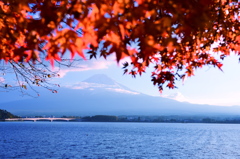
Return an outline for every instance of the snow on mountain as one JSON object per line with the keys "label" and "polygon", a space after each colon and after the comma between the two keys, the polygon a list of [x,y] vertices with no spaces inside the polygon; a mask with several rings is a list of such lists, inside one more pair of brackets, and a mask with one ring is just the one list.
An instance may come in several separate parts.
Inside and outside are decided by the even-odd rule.
{"label": "snow on mountain", "polygon": [[179,92],[165,96],[163,96],[163,97],[176,100],[177,101],[182,102],[189,101]]}
{"label": "snow on mountain", "polygon": [[107,76],[103,74],[97,74],[83,81],[73,85],[73,86],[70,87],[73,89],[88,89],[94,91],[92,90],[100,89],[104,89],[104,90],[116,92],[121,93],[132,94],[136,94],[134,95],[141,94],[135,91],[132,91],[132,90],[120,84]]}
{"label": "snow on mountain", "polygon": [[107,76],[103,74],[98,74],[94,75],[87,79],[82,82],[84,82],[97,84],[110,85],[117,85],[117,82],[116,82]]}
{"label": "snow on mountain", "polygon": [[19,98],[15,98],[16,94],[10,92],[8,93],[1,93],[1,98],[7,100],[0,100],[0,109],[5,109],[17,115],[60,115],[100,115],[98,114],[107,115],[185,115],[230,114],[239,114],[240,110],[239,107],[222,107],[206,105],[193,104],[185,102],[179,102],[175,100],[167,98],[149,96],[131,90],[104,75],[96,75],[77,84],[70,88],[61,88],[56,95],[46,90],[41,91],[39,98],[25,98],[19,101]]}

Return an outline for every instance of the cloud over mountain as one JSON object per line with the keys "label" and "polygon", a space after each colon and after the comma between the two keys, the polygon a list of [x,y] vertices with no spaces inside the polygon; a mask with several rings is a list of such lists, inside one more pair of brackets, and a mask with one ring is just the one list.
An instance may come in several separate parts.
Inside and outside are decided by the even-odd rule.
{"label": "cloud over mountain", "polygon": [[89,90],[103,89],[107,91],[111,91],[120,93],[135,94],[140,94],[139,92],[133,91],[117,82],[107,76],[103,74],[97,74],[87,79],[82,82],[80,82],[68,87],[68,88],[77,89],[91,89]]}
{"label": "cloud over mountain", "polygon": [[104,59],[100,59],[98,60],[94,60],[88,61],[88,60],[80,62],[79,63],[74,65],[74,66],[67,68],[69,67],[64,67],[60,69],[59,67],[55,67],[54,69],[55,71],[59,71],[59,74],[61,78],[65,76],[67,73],[72,72],[77,72],[93,70],[107,69],[110,66],[114,64],[116,64],[116,62],[112,60],[108,60],[108,61]]}
{"label": "cloud over mountain", "polygon": [[185,102],[179,102],[175,100],[161,97],[154,97],[139,93],[126,87],[104,75],[98,74],[72,86],[71,88],[61,88],[58,94],[53,94],[50,92],[43,93],[39,98],[27,98],[21,100],[17,99],[9,98],[9,94],[1,94],[1,98],[9,100],[4,100],[0,101],[0,109],[5,109],[17,115],[60,115],[97,115],[101,114],[106,115],[196,115],[219,114],[240,114],[239,107],[221,107],[206,105],[193,104]]}

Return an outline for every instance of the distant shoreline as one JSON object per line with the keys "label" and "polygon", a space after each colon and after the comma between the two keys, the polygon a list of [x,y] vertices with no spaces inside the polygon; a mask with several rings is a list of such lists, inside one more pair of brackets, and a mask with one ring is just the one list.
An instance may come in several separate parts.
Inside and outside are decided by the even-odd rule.
{"label": "distant shoreline", "polygon": [[[158,124],[237,124],[235,125],[239,124],[240,124],[240,123],[186,123],[174,122],[176,123],[170,122],[81,122],[77,121],[79,123],[140,123],[138,124],[143,123],[155,124],[153,123]],[[22,123],[27,122],[25,123],[30,122],[32,121],[0,121],[0,123],[5,123],[3,122],[10,123]],[[46,121],[36,121],[38,122],[45,123],[49,123]],[[61,122],[66,123],[68,122],[60,121],[53,121],[56,122]],[[70,123],[76,123],[76,121],[71,121]]]}
{"label": "distant shoreline", "polygon": [[20,122],[26,121],[39,122],[58,122],[62,121],[69,122],[123,122],[132,123],[130,122],[139,123],[205,123],[226,124],[240,124],[240,116],[187,116],[180,116],[176,115],[162,116],[154,116],[132,115],[123,115],[119,116],[109,115],[102,115],[86,116],[82,117],[78,116],[64,116],[60,117],[50,116],[33,116],[29,117],[25,116],[26,117],[12,116],[7,116],[4,118],[0,118],[0,122],[11,122],[15,121]]}

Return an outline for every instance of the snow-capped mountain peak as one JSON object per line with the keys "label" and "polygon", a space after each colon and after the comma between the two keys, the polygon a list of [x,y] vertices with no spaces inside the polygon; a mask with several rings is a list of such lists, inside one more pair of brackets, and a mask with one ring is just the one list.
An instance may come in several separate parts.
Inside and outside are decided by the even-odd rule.
{"label": "snow-capped mountain peak", "polygon": [[87,79],[82,82],[93,83],[98,84],[111,85],[115,85],[116,83],[114,80],[103,74],[98,74],[94,75]]}
{"label": "snow-capped mountain peak", "polygon": [[74,85],[73,86],[72,88],[75,89],[80,89],[97,90],[102,90],[115,92],[119,93],[134,94],[141,94],[128,88],[127,87],[120,84],[107,76],[103,74],[97,74],[85,80]]}

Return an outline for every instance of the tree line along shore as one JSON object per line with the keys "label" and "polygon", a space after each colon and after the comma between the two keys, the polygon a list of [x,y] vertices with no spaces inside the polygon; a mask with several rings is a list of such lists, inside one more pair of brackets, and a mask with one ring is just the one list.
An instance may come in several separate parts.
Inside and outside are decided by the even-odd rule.
{"label": "tree line along shore", "polygon": [[[107,115],[96,115],[92,116],[83,116],[85,117],[77,116],[63,116],[60,118],[74,118],[76,119],[71,121],[80,122],[143,122],[162,123],[231,123],[240,124],[240,116],[189,116],[172,115],[158,116],[154,116],[134,115],[123,115],[119,116]],[[0,110],[0,121],[5,121],[5,119],[12,118],[27,118],[25,117],[21,117],[13,114],[5,110]],[[43,118],[47,116],[45,116],[32,116],[29,118]],[[51,118],[55,116],[53,116],[48,117]]]}

